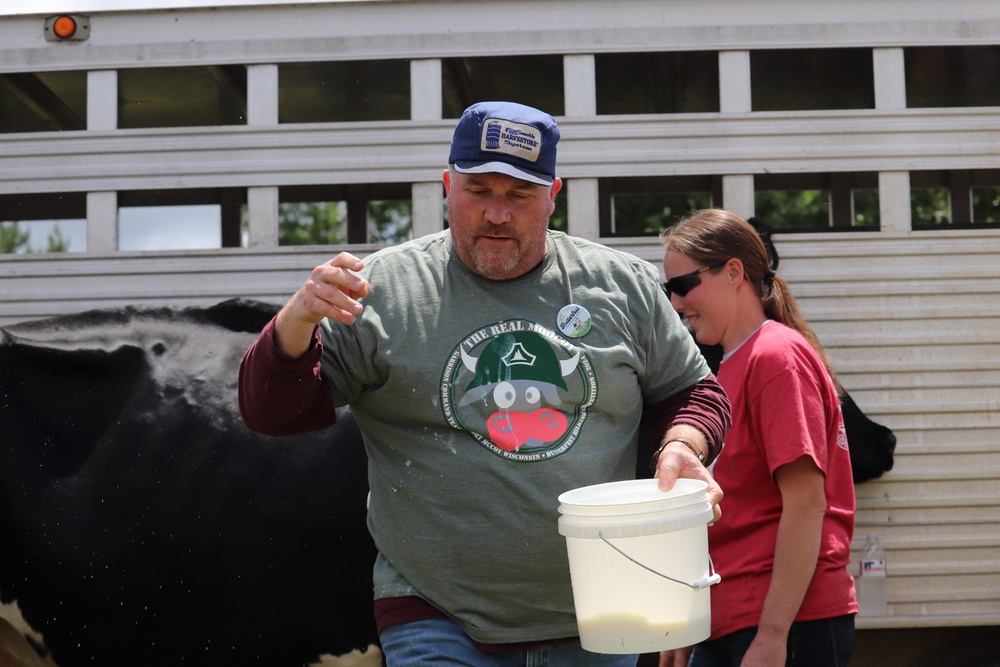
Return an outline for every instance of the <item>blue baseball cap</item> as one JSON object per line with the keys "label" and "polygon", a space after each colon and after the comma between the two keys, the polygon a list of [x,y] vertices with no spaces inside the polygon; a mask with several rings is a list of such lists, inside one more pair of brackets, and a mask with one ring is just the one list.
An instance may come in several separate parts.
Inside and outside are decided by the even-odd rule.
{"label": "blue baseball cap", "polygon": [[467,174],[484,173],[500,173],[540,185],[552,185],[555,176],[556,146],[561,134],[553,117],[535,108],[512,102],[490,101],[475,104],[466,109],[455,128],[448,161],[458,172]]}

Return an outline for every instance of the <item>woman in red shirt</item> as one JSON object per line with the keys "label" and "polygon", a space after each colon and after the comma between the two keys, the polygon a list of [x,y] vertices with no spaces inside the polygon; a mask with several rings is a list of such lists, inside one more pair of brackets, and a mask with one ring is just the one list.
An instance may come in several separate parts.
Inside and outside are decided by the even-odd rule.
{"label": "woman in red shirt", "polygon": [[[722,345],[724,355],[717,377],[732,403],[733,423],[713,472],[725,493],[722,519],[709,530],[709,550],[722,582],[712,588],[712,636],[693,650],[690,667],[844,667],[854,647],[854,615],[858,611],[852,576],[848,573],[855,501],[847,439],[840,411],[839,387],[823,347],[806,323],[786,282],[771,270],[767,250],[754,228],[733,213],[714,209],[699,212],[663,233],[667,295],[702,345]],[[660,665],[683,665],[686,652],[666,652]]]}

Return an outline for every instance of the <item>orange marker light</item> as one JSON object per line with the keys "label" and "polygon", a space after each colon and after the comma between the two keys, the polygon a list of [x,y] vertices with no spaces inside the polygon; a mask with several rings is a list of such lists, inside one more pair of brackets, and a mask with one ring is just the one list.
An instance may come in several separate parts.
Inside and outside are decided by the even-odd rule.
{"label": "orange marker light", "polygon": [[53,23],[53,31],[56,36],[61,39],[70,39],[76,33],[77,27],[77,21],[71,16],[58,16]]}
{"label": "orange marker light", "polygon": [[90,34],[90,20],[88,16],[82,15],[57,15],[46,18],[44,24],[44,36],[47,41],[54,42],[63,42],[70,41],[75,42],[87,40]]}

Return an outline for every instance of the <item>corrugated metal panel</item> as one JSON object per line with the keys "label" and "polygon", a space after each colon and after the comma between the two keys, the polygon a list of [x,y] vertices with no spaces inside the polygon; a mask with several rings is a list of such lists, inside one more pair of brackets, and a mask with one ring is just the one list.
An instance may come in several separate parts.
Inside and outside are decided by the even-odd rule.
{"label": "corrugated metal panel", "polygon": [[[454,120],[295,124],[275,126],[235,126],[0,134],[0,194],[30,192],[97,191],[113,183],[117,190],[382,182],[437,182],[447,158]],[[768,173],[906,170],[918,162],[921,169],[994,169],[1000,136],[1000,114],[973,107],[952,109],[856,110],[613,116],[573,116],[560,118],[559,171],[561,178]],[[835,270],[848,271],[864,259],[849,256]]]}
{"label": "corrugated metal panel", "polygon": [[517,0],[442,0],[419,2],[380,1],[376,2],[315,2],[268,6],[264,1],[248,7],[177,8],[166,12],[94,12],[102,24],[93,30],[86,49],[48,50],[35,17],[10,17],[0,22],[0,43],[10,43],[10,54],[3,66],[13,69],[108,69],[124,66],[177,66],[212,58],[216,63],[285,62],[325,58],[425,58],[474,53],[484,56],[555,52],[670,50],[872,46],[953,43],[957,40],[991,43],[1000,29],[995,1],[982,0],[942,3],[935,0],[910,0],[901,13],[898,0],[841,0],[835,3],[819,0],[771,1],[765,7],[742,0],[714,0],[710,2],[670,2],[647,0],[611,3],[601,0],[533,0],[529,7]]}
{"label": "corrugated metal panel", "polygon": [[[777,236],[781,274],[789,281],[807,317],[830,351],[843,384],[867,414],[892,428],[898,437],[895,468],[882,478],[859,485],[855,558],[867,532],[877,532],[890,555],[889,618],[858,618],[859,628],[1000,623],[1000,333],[1000,230],[993,232],[938,232],[930,234],[863,233]],[[283,303],[313,268],[343,249],[312,247],[86,255],[44,255],[9,257],[0,263],[0,325],[94,308],[130,305],[207,305],[238,296]],[[614,246],[658,264],[662,254],[657,238],[614,240]],[[375,247],[350,248],[362,257]]]}
{"label": "corrugated metal panel", "polygon": [[[227,299],[243,297],[283,304],[304,281],[314,267],[330,259],[344,248],[321,248],[313,247],[260,250],[236,249],[208,251],[117,253],[112,255],[61,254],[6,256],[0,263],[0,326],[97,308],[128,306],[180,306],[211,305]],[[376,246],[353,246],[350,251],[360,257],[367,256]]]}
{"label": "corrugated metal panel", "polygon": [[776,241],[781,260],[779,272],[789,281],[809,321],[829,349],[842,383],[868,415],[894,429],[898,439],[894,469],[883,477],[857,486],[857,526],[853,549],[856,560],[868,532],[876,532],[890,557],[888,586],[890,617],[858,619],[859,627],[896,627],[1000,622],[1000,358],[1000,232],[959,232],[943,230],[931,233],[820,235],[779,235]]}

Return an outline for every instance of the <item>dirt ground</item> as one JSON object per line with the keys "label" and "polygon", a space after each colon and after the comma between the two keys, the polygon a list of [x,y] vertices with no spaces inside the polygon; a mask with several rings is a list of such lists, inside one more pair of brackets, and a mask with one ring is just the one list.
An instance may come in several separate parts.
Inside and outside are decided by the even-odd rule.
{"label": "dirt ground", "polygon": [[[30,628],[21,615],[16,603],[0,605],[0,667],[60,667],[48,656],[41,656],[33,644],[44,646],[44,638]],[[382,654],[378,647],[370,646],[364,651],[356,650],[342,656],[323,655],[318,662],[313,663],[308,667],[382,667]],[[32,643],[25,637],[31,637]]]}
{"label": "dirt ground", "polygon": [[[1000,667],[1000,643],[995,625],[971,628],[931,628],[888,630],[858,630],[855,652],[850,667]],[[44,646],[44,637],[33,631],[23,619],[16,604],[1,604],[0,609],[0,667],[60,667],[48,657],[40,655],[33,645],[24,637],[29,636],[36,645]],[[370,646],[364,651],[356,650],[342,656],[326,655],[308,667],[382,667],[382,655],[377,646]],[[640,657],[637,667],[658,667],[658,654],[647,654]]]}

